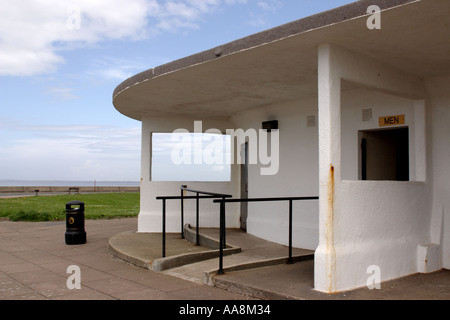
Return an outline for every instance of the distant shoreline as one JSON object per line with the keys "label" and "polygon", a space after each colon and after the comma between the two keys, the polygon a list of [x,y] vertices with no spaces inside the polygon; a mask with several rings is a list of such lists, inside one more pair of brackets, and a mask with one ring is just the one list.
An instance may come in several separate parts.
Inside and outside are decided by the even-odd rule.
{"label": "distant shoreline", "polygon": [[12,188],[21,187],[42,187],[40,188],[49,187],[139,187],[140,185],[139,181],[94,181],[96,180],[88,181],[81,181],[59,180],[9,180],[5,179],[0,181],[0,188],[8,187]]}
{"label": "distant shoreline", "polygon": [[68,194],[87,193],[91,193],[95,192],[99,193],[103,192],[107,193],[112,192],[139,192],[141,187],[137,186],[83,186],[78,186],[72,185],[74,186],[0,186],[0,194],[23,194],[56,193]]}

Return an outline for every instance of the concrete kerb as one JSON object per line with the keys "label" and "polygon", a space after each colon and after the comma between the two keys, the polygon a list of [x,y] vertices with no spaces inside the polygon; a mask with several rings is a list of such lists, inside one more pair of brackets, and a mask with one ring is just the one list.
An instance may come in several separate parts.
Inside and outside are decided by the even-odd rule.
{"label": "concrete kerb", "polygon": [[241,283],[236,281],[232,281],[224,279],[215,280],[213,285],[214,287],[232,292],[243,294],[259,299],[266,300],[301,300],[300,298],[286,294],[278,292],[265,288],[259,288],[259,287]]}
{"label": "concrete kerb", "polygon": [[[213,249],[218,249],[220,248],[220,244],[218,240],[206,235],[199,233],[199,244],[207,247]],[[188,224],[186,224],[184,228],[185,232],[184,237],[193,243],[197,242],[196,241],[196,230],[195,230]],[[227,244],[225,249],[230,248],[237,248],[237,247]]]}
{"label": "concrete kerb", "polygon": [[[148,261],[139,256],[134,255],[128,251],[122,249],[115,245],[112,241],[115,238],[113,237],[109,239],[108,243],[107,248],[111,255],[118,259],[135,266],[147,269],[151,269],[151,261]],[[135,232],[125,232],[118,235],[124,235],[130,233],[130,234]]]}

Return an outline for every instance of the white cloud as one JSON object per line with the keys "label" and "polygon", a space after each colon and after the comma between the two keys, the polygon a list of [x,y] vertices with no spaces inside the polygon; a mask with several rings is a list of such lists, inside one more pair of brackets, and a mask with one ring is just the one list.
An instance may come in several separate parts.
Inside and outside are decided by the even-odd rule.
{"label": "white cloud", "polygon": [[[152,1],[138,0],[129,1],[115,0],[73,0],[69,1],[47,0],[38,1],[32,0],[23,0],[19,1],[2,1],[0,13],[0,75],[17,75],[24,76],[52,72],[63,62],[57,51],[71,43],[91,44],[106,39],[120,39],[126,37],[139,37],[145,29],[147,21],[146,13]],[[73,8],[79,8],[78,12]]]}
{"label": "white cloud", "polygon": [[104,57],[104,58],[95,60],[92,64],[90,70],[88,74],[93,76],[97,78],[99,77],[104,79],[121,80],[126,79],[137,73],[146,69],[146,65],[133,60],[122,59],[111,57]]}
{"label": "white cloud", "polygon": [[225,0],[225,3],[228,4],[232,5],[233,4],[245,4],[249,1],[247,0]]}
{"label": "white cloud", "polygon": [[[190,28],[198,28],[197,24],[202,15],[212,12],[222,4],[222,0],[132,0],[128,1],[118,0],[69,0],[65,1],[55,0],[22,0],[18,1],[0,0],[0,75],[25,76],[54,72],[64,61],[58,50],[70,48],[75,44],[80,45],[91,45],[105,40],[118,39],[142,39],[161,32]],[[243,4],[247,0],[225,0],[224,4]]]}
{"label": "white cloud", "polygon": [[46,94],[48,94],[59,100],[70,100],[78,98],[78,96],[72,92],[75,90],[73,88],[61,87],[49,87],[46,92]]}
{"label": "white cloud", "polygon": [[[49,180],[125,180],[139,180],[140,146],[140,128],[122,128],[114,126],[84,125],[35,125],[23,123],[19,121],[12,121],[7,129],[9,138],[8,143],[0,145],[0,152],[2,156],[0,160],[0,179]],[[0,118],[0,123],[7,122],[7,118]]]}
{"label": "white cloud", "polygon": [[108,157],[104,156],[100,157],[87,148],[75,141],[66,140],[42,139],[25,139],[17,141],[16,144],[8,148],[0,148],[3,154],[0,163],[2,170],[1,179],[8,179],[12,178],[22,180],[101,180],[134,181],[139,180],[139,157],[120,157],[110,152]]}
{"label": "white cloud", "polygon": [[267,19],[269,14],[273,14],[274,13],[283,6],[283,5],[282,1],[278,0],[267,0],[265,1],[258,1],[257,3],[257,7],[261,10],[256,13],[251,13],[250,15],[251,17],[249,21],[249,25],[251,25],[255,27],[265,27],[267,23]]}

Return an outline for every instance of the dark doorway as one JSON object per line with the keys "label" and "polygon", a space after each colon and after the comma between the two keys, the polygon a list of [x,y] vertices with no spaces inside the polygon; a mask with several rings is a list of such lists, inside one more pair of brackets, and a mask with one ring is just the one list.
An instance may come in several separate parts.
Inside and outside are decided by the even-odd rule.
{"label": "dark doorway", "polygon": [[[244,157],[244,162],[241,166],[241,198],[243,199],[247,199],[248,197],[248,163],[249,159],[248,152],[248,142],[247,142],[243,145],[244,151],[243,149]],[[247,230],[248,203],[246,202],[241,202],[241,207],[240,228],[245,231]]]}
{"label": "dark doorway", "polygon": [[360,180],[384,180],[409,181],[409,128],[399,128],[397,129],[375,130],[359,131],[360,151]]}

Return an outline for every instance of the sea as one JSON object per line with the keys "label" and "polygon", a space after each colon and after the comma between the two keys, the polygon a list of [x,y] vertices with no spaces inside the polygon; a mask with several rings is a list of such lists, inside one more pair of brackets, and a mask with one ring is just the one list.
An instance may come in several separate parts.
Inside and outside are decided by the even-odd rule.
{"label": "sea", "polygon": [[47,180],[0,180],[0,186],[9,186],[13,187],[30,186],[59,186],[66,187],[64,186],[73,187],[78,187],[101,186],[112,186],[131,187],[140,186],[140,181],[98,181],[94,180],[90,181],[81,181]]}

